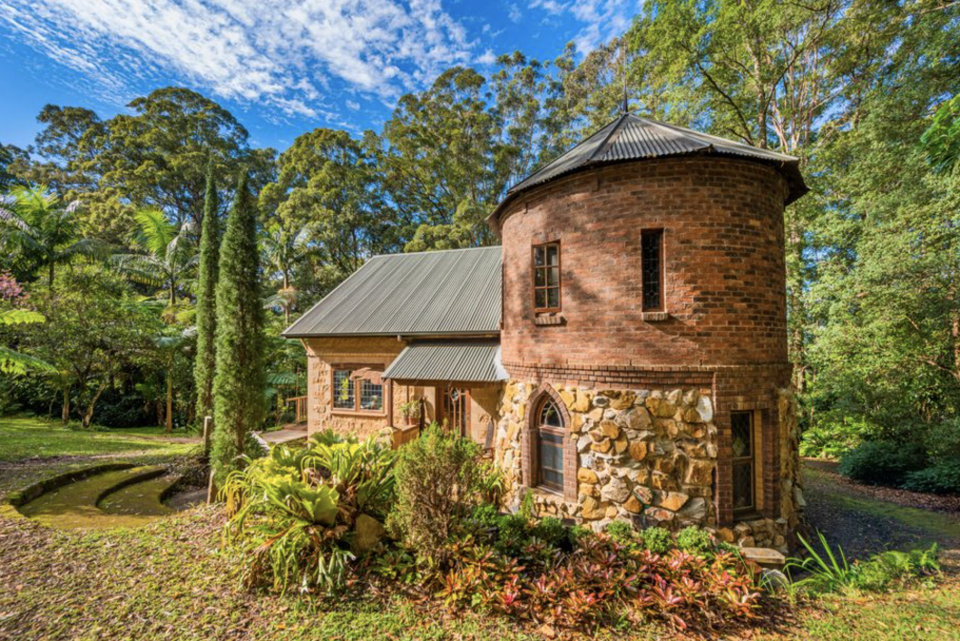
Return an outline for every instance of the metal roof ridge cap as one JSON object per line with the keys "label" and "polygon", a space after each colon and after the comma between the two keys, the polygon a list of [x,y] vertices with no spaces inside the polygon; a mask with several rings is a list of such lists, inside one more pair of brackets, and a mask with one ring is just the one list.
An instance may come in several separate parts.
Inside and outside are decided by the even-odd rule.
{"label": "metal roof ridge cap", "polygon": [[628,111],[619,117],[613,124],[611,130],[603,140],[592,153],[588,156],[587,161],[581,164],[581,167],[597,161],[601,159],[615,133],[619,132],[631,114]]}

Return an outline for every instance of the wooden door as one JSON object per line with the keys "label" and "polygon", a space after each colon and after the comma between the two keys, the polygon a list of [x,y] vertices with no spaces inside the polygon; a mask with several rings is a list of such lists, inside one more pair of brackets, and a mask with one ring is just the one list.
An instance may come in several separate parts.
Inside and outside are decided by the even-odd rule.
{"label": "wooden door", "polygon": [[450,382],[442,388],[442,400],[440,404],[442,414],[441,422],[445,424],[445,429],[454,431],[462,436],[467,436],[469,432],[470,389]]}

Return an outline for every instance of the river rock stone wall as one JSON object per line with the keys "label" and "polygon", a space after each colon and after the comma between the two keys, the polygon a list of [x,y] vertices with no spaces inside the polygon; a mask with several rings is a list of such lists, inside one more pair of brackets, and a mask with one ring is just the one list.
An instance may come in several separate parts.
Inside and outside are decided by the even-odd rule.
{"label": "river rock stone wall", "polygon": [[529,488],[523,484],[524,438],[531,398],[540,389],[533,384],[511,379],[505,386],[495,440],[495,461],[505,475],[507,490],[505,501],[508,507],[517,508],[526,492],[532,492],[538,515],[573,519],[599,530],[615,519],[627,519],[642,527],[658,526],[673,530],[691,525],[706,528],[724,540],[746,546],[789,547],[789,536],[796,528],[802,503],[796,449],[798,437],[793,399],[784,392],[780,400],[782,464],[781,482],[782,494],[780,518],[760,518],[723,527],[718,526],[713,487],[717,456],[718,431],[714,421],[714,404],[708,390],[694,389],[652,390],[606,390],[551,386],[569,414],[568,448],[575,449],[575,469],[565,469],[563,473],[576,475],[576,499],[570,499],[537,487]]}

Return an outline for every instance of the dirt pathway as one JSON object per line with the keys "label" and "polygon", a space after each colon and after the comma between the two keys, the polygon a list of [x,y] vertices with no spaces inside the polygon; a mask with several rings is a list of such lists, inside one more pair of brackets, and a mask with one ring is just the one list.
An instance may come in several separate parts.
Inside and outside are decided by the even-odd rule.
{"label": "dirt pathway", "polygon": [[805,515],[810,526],[822,532],[832,544],[839,544],[848,558],[863,558],[875,553],[890,549],[911,549],[928,546],[935,542],[941,546],[945,556],[953,562],[960,558],[960,501],[954,497],[938,497],[857,484],[839,475],[835,464],[821,461],[804,461],[804,492],[807,504]]}

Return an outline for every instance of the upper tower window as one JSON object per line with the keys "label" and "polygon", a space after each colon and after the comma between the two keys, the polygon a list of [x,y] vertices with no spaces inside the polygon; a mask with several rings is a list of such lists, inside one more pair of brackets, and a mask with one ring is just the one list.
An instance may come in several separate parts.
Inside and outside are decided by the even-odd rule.
{"label": "upper tower window", "polygon": [[560,246],[559,242],[552,242],[546,244],[533,246],[533,253],[534,307],[536,312],[558,312],[561,308]]}
{"label": "upper tower window", "polygon": [[660,230],[645,230],[641,232],[641,265],[642,287],[642,311],[664,311],[663,298],[663,229]]}

